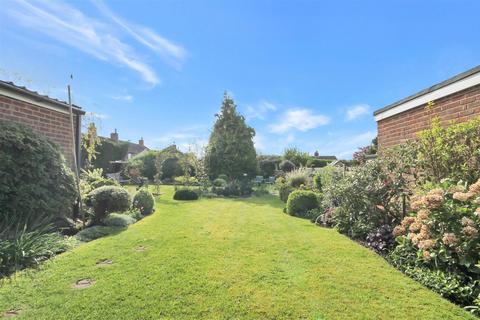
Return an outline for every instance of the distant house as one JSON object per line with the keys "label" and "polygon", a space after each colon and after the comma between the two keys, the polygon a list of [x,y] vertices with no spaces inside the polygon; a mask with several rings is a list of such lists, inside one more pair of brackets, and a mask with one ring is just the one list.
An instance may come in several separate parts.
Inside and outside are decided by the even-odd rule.
{"label": "distant house", "polygon": [[114,132],[110,134],[110,138],[103,138],[102,136],[102,139],[108,139],[114,142],[127,144],[127,150],[124,156],[120,159],[113,159],[115,160],[119,160],[126,161],[146,150],[150,149],[144,145],[144,139],[142,138],[137,142],[139,143],[135,143],[128,141],[119,140],[119,135],[117,131],[117,129],[116,128]]}
{"label": "distant house", "polygon": [[[375,119],[378,127],[378,144],[380,150],[392,146],[405,142],[407,140],[415,138],[417,132],[428,128],[432,117],[439,117],[443,125],[447,125],[452,122],[463,122],[480,115],[480,65],[469,70],[387,106],[374,112]],[[429,102],[433,102],[433,104],[427,108]]]}
{"label": "distant house", "polygon": [[314,157],[319,160],[333,161],[337,160],[337,158],[336,156],[328,155],[320,155],[318,151],[315,151],[314,153]]}
{"label": "distant house", "polygon": [[72,105],[73,123],[73,129],[70,114],[70,105],[66,102],[49,97],[16,85],[12,82],[0,81],[0,119],[20,123],[29,126],[35,131],[44,135],[59,146],[66,159],[70,164],[73,169],[75,156],[80,164],[81,126],[82,115],[86,113],[78,106]]}

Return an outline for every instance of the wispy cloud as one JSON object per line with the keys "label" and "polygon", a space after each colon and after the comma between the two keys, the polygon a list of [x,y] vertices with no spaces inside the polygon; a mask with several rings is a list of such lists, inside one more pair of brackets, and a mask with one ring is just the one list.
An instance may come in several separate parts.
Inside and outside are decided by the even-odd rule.
{"label": "wispy cloud", "polygon": [[291,109],[286,111],[284,115],[280,117],[279,121],[277,123],[270,125],[270,132],[280,134],[285,133],[292,130],[296,130],[304,132],[324,125],[328,124],[330,120],[327,116],[315,113],[311,110],[307,109]]}
{"label": "wispy cloud", "polygon": [[248,105],[246,109],[246,118],[249,119],[256,119],[254,118],[264,119],[266,115],[268,112],[277,110],[277,108],[274,104],[263,100],[261,101],[255,105]]}
{"label": "wispy cloud", "polygon": [[133,97],[134,96],[126,94],[128,95],[122,95],[114,96],[110,97],[115,100],[128,102],[132,102],[133,101]]}
{"label": "wispy cloud", "polygon": [[360,105],[355,105],[348,108],[346,114],[346,119],[347,121],[351,121],[356,119],[364,115],[369,113],[370,109],[370,106],[366,104],[358,104]]}
{"label": "wispy cloud", "polygon": [[185,49],[169,40],[156,33],[152,30],[146,27],[136,25],[128,22],[124,19],[117,15],[109,8],[105,4],[102,0],[92,0],[92,3],[107,17],[119,26],[137,41],[160,55],[169,63],[177,68],[179,68],[186,56],[186,52]]}
{"label": "wispy cloud", "polygon": [[161,147],[174,143],[178,146],[184,151],[187,151],[189,147],[193,145],[202,146],[208,143],[208,132],[207,127],[202,125],[181,128],[176,131],[166,133],[160,136],[153,139],[153,141]]}
{"label": "wispy cloud", "polygon": [[342,136],[330,138],[326,144],[320,146],[321,153],[325,154],[328,153],[333,154],[340,158],[351,158],[353,153],[360,147],[368,145],[371,141],[376,135],[376,131],[367,131],[354,134],[350,134]]}
{"label": "wispy cloud", "polygon": [[[139,74],[146,82],[152,86],[158,85],[161,81],[154,69],[137,54],[134,49],[119,37],[118,27],[119,23],[113,25],[100,20],[87,16],[81,11],[69,4],[59,1],[33,0],[19,0],[11,3],[5,11],[15,22],[33,30],[44,34],[58,41],[88,54],[100,60],[119,66],[127,68]],[[143,44],[149,47],[153,46],[158,51],[162,47],[159,43],[163,43],[163,52],[166,56],[181,57],[184,53],[183,49],[173,44],[146,27],[135,26],[130,33],[126,28],[130,25],[126,24],[121,28],[137,40],[144,39],[156,39],[157,42],[145,40]],[[109,9],[101,3],[105,10]],[[134,30],[142,30],[141,33]]]}

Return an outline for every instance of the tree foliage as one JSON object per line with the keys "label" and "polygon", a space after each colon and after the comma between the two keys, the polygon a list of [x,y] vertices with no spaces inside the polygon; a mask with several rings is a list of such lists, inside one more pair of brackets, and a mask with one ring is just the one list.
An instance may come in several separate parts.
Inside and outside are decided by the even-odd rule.
{"label": "tree foliage", "polygon": [[254,129],[248,126],[245,122],[245,118],[237,112],[235,103],[232,98],[225,93],[220,113],[216,115],[216,119],[206,152],[205,161],[207,171],[210,178],[214,178],[221,174],[225,174],[231,179],[242,177],[245,173],[249,176],[255,175],[257,167],[256,156],[253,140],[255,133]]}
{"label": "tree foliage", "polygon": [[291,161],[296,167],[305,166],[306,166],[307,163],[310,157],[308,153],[300,151],[298,148],[294,147],[290,148],[285,149],[283,156],[284,159],[287,160]]}

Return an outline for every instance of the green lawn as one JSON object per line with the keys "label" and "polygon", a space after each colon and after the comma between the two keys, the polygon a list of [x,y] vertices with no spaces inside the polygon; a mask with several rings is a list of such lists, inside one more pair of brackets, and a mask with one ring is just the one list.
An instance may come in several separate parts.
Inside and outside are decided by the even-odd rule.
{"label": "green lawn", "polygon": [[[307,221],[282,214],[282,204],[274,197],[254,198],[243,200],[207,199],[191,202],[171,201],[172,189],[162,188],[165,193],[157,204],[156,212],[121,233],[83,245],[43,265],[42,270],[18,274],[15,279],[0,288],[0,314],[9,309],[22,309],[18,318],[41,319],[469,319],[469,314],[391,268],[383,259],[333,230],[320,228]],[[85,277],[96,281],[90,288],[72,289],[73,282]],[[96,261],[111,258],[113,265],[98,267]],[[136,251],[138,246],[145,246],[145,251]]]}

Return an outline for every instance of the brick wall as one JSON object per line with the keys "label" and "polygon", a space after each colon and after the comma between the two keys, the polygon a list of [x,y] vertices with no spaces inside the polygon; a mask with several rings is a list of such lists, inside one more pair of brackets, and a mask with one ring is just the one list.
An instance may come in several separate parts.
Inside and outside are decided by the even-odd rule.
{"label": "brick wall", "polygon": [[436,116],[440,117],[442,125],[447,125],[453,122],[463,122],[480,115],[480,85],[475,86],[434,101],[435,104],[431,110],[426,110],[426,105],[422,105],[377,122],[378,130],[378,141],[380,149],[387,148],[416,137],[416,133],[429,127],[430,119]]}
{"label": "brick wall", "polygon": [[[72,132],[70,118],[69,114],[49,109],[1,95],[0,96],[0,119],[9,120],[27,125],[37,132],[47,136],[50,140],[54,142],[59,146],[65,157],[72,167],[74,162],[72,144]],[[74,113],[74,120],[76,125],[77,116]]]}

